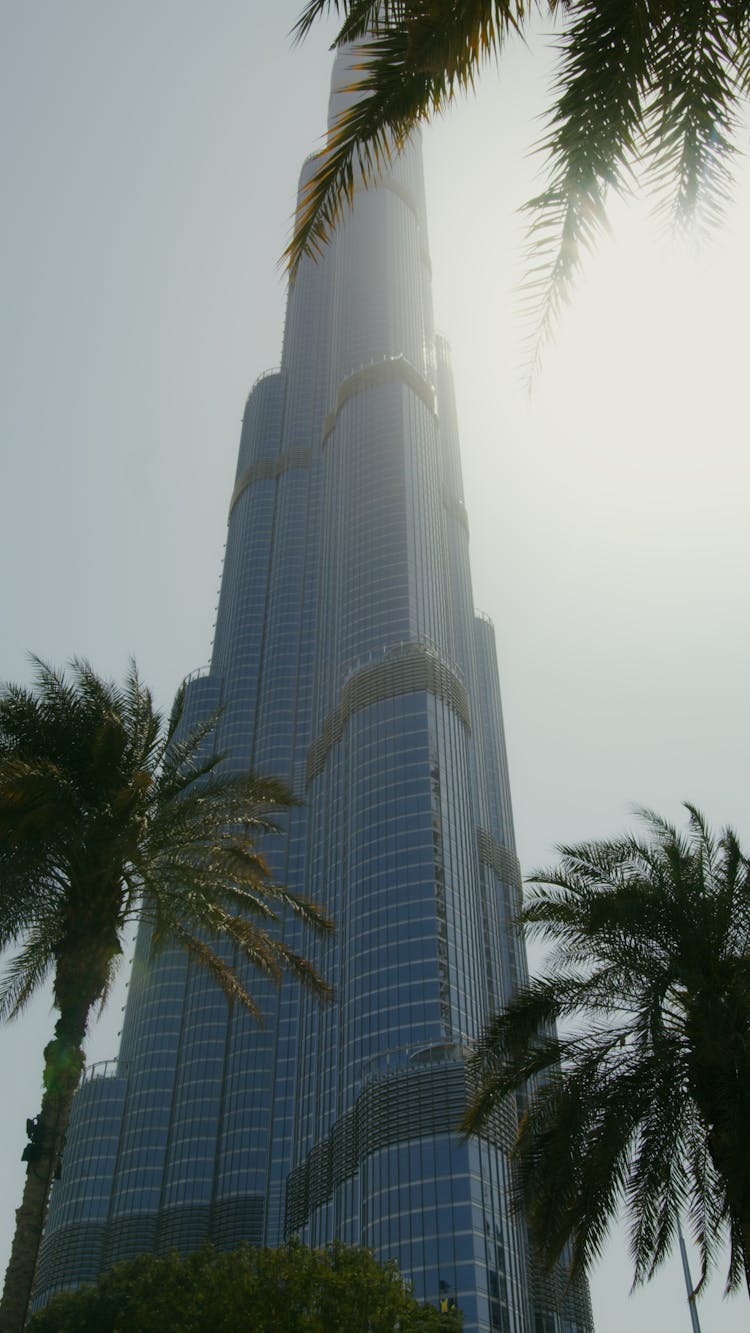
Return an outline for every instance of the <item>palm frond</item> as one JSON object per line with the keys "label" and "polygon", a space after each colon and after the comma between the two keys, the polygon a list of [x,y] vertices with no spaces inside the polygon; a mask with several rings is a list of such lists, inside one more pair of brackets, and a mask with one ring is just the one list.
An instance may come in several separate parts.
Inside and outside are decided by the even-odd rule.
{"label": "palm frond", "polygon": [[307,0],[304,10],[292,29],[292,34],[295,42],[300,42],[307,36],[317,20],[332,11],[339,13],[350,8],[348,0]]}
{"label": "palm frond", "polygon": [[[236,1002],[252,1014],[259,1026],[263,1025],[263,1014],[252,996],[242,984],[238,977],[235,969],[224,961],[218,953],[205,941],[188,931],[176,920],[170,924],[169,937],[173,943],[175,939],[191,958],[211,975],[225,995],[228,1001]],[[156,943],[161,946],[164,940],[156,936]]]}
{"label": "palm frond", "polygon": [[631,1146],[648,1090],[641,1071],[633,1060],[618,1062],[603,1060],[601,1051],[595,1047],[582,1051],[563,1070],[551,1076],[532,1097],[529,1112],[520,1125],[516,1152],[524,1201],[540,1254],[549,1266],[558,1259],[566,1243],[571,1244],[571,1272],[579,1272],[602,1252],[611,1218],[626,1184]]}
{"label": "palm frond", "polygon": [[170,746],[176,735],[183,719],[187,685],[184,679],[177,688],[169,715],[165,734],[167,746]]}
{"label": "palm frond", "polygon": [[650,810],[637,811],[649,834],[561,847],[561,864],[537,875],[521,918],[530,929],[542,929],[553,946],[543,975],[533,980],[485,1027],[472,1068],[478,1084],[462,1128],[480,1133],[501,1099],[525,1090],[527,1110],[519,1126],[516,1150],[523,1200],[544,1262],[554,1264],[569,1246],[573,1274],[588,1265],[601,1251],[611,1218],[622,1200],[628,1212],[635,1284],[650,1279],[673,1245],[681,1213],[687,1217],[701,1256],[701,1284],[715,1261],[722,1229],[730,1233],[730,1287],[745,1274],[744,1234],[750,1212],[750,1151],[746,1130],[750,1107],[750,866],[731,828],[716,838],[696,807],[689,804],[686,835]]}
{"label": "palm frond", "polygon": [[[303,256],[319,257],[353,201],[355,188],[365,186],[382,173],[410,139],[418,116],[425,114],[428,103],[424,78],[421,88],[412,94],[412,104],[407,103],[401,74],[406,48],[406,39],[397,33],[394,37],[371,38],[366,49],[371,58],[370,70],[378,66],[389,74],[383,90],[377,97],[362,97],[340,115],[328,134],[326,145],[314,158],[314,167],[303,189],[295,219],[293,236],[282,258],[287,265],[291,282],[295,279]],[[357,88],[364,92],[367,67],[362,62],[363,77]],[[401,103],[401,115],[397,115],[391,103],[394,98]]]}
{"label": "palm frond", "polygon": [[162,714],[154,707],[151,691],[141,682],[135,661],[131,661],[130,668],[126,679],[121,714],[128,739],[128,751],[132,765],[151,770],[161,765],[168,742],[168,733],[164,726]]}
{"label": "palm frond", "polygon": [[8,757],[0,763],[0,845],[9,848],[23,844],[28,847],[33,839],[39,847],[51,836],[74,817],[79,807],[74,786],[56,763],[47,762],[42,759],[30,762],[22,758]]}
{"label": "palm frond", "polygon": [[12,1019],[20,1013],[49,976],[55,963],[55,952],[47,933],[33,926],[28,932],[23,946],[15,956],[7,962],[0,984],[0,1020]]}
{"label": "palm frond", "polygon": [[18,1011],[54,964],[57,1002],[69,991],[90,941],[91,975],[79,987],[87,1006],[104,998],[116,963],[123,929],[138,905],[163,934],[204,941],[194,945],[234,997],[246,988],[205,940],[224,933],[245,959],[276,979],[286,970],[325,996],[327,987],[301,955],[258,924],[262,921],[276,929],[282,914],[293,912],[312,930],[326,933],[332,926],[322,909],[274,883],[254,840],[262,836],[283,837],[284,814],[297,803],[286,785],[276,779],[226,771],[216,746],[217,713],[187,732],[181,722],[171,737],[133,663],[122,685],[98,677],[87,662],[74,659],[66,673],[34,658],[35,684],[31,690],[10,686],[0,694],[0,946],[21,945],[0,992],[0,1015]]}
{"label": "palm frond", "polygon": [[64,889],[47,860],[32,853],[28,855],[15,851],[10,857],[0,854],[0,951],[19,944],[31,928],[43,927],[49,928],[57,914]]}
{"label": "palm frond", "polygon": [[652,1066],[651,1095],[640,1118],[637,1141],[626,1187],[626,1198],[631,1219],[630,1246],[634,1267],[634,1286],[649,1279],[670,1251],[676,1236],[678,1220],[687,1198],[685,1122],[689,1102],[684,1080],[660,1079],[658,1067]]}
{"label": "palm frond", "polygon": [[342,24],[333,46],[338,47],[360,40],[369,33],[376,32],[382,24],[397,21],[401,18],[406,7],[402,0],[309,0],[291,32],[296,45],[303,40],[318,19],[333,11],[344,16]]}
{"label": "palm frond", "polygon": [[696,1293],[702,1288],[719,1254],[722,1231],[726,1221],[720,1184],[707,1147],[704,1128],[696,1116],[690,1112],[685,1129],[686,1137],[686,1164],[689,1181],[689,1194],[686,1212],[693,1238],[698,1250],[701,1268]]}
{"label": "palm frond", "polygon": [[[480,65],[499,50],[509,30],[521,30],[527,10],[521,0],[482,0],[469,6],[456,6],[453,0],[437,0],[429,6],[416,3],[346,5],[347,17],[335,44],[358,40],[357,52],[352,63],[352,80],[342,91],[352,92],[355,100],[339,116],[329,133],[325,147],[316,155],[315,168],[303,191],[294,226],[293,237],[283,257],[293,281],[303,256],[318,257],[353,200],[355,190],[376,180],[410,141],[418,122],[444,110],[459,92],[473,87]],[[322,9],[313,3],[304,12],[298,32],[303,37]]]}
{"label": "palm frond", "polygon": [[[529,349],[530,377],[571,293],[586,254],[608,228],[609,194],[627,195],[641,178],[656,197],[658,209],[682,227],[694,221],[712,229],[721,221],[730,195],[739,106],[750,88],[750,9],[745,0],[705,0],[657,5],[642,0],[549,0],[548,11],[565,15],[563,31],[557,38],[558,73],[546,131],[537,149],[544,157],[543,187],[525,206],[528,219],[527,269],[522,291],[530,328]],[[305,188],[284,259],[294,279],[303,255],[318,256],[352,201],[356,189],[376,178],[408,141],[418,123],[445,109],[458,92],[470,89],[488,56],[496,55],[509,31],[525,32],[532,8],[516,0],[477,0],[459,5],[453,0],[386,0],[308,0],[294,30],[295,40],[305,37],[318,19],[334,11],[342,21],[333,46],[356,42],[361,50],[352,89],[359,100],[340,116]]]}
{"label": "palm frond", "polygon": [[648,162],[652,185],[666,212],[680,222],[690,222],[699,208],[708,227],[720,221],[730,194],[731,174],[729,163],[735,152],[737,83],[734,67],[735,38],[727,21],[726,9],[712,0],[700,4],[680,5],[664,11],[660,17],[653,58],[653,98],[649,110],[649,143]]}
{"label": "palm frond", "polygon": [[[593,1050],[597,1060],[606,1060],[613,1048],[622,1046],[628,1032],[627,1024],[617,1021],[620,988],[617,974],[597,972],[584,977],[561,968],[552,968],[543,979],[534,979],[515,996],[505,1010],[491,1018],[480,1036],[468,1068],[478,1090],[471,1097],[461,1125],[462,1132],[468,1134],[478,1130],[495,1106],[535,1077],[579,1058],[590,1059]],[[559,1020],[582,1012],[606,1014],[610,1021],[602,1028],[588,1027],[582,1035],[574,1031],[559,1037],[555,1026]]]}

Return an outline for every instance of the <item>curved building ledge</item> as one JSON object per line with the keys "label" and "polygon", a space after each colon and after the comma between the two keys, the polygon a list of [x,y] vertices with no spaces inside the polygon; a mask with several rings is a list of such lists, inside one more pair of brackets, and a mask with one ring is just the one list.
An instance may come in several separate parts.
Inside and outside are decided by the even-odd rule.
{"label": "curved building ledge", "polygon": [[[314,1210],[331,1198],[335,1188],[354,1175],[369,1155],[391,1145],[438,1134],[456,1134],[466,1106],[468,1089],[472,1081],[463,1054],[456,1050],[447,1050],[431,1064],[399,1069],[375,1078],[363,1088],[352,1108],[340,1116],[325,1139],[315,1145],[304,1160],[290,1172],[287,1182],[285,1230],[288,1234],[303,1227]],[[517,1124],[515,1104],[506,1098],[493,1112],[486,1137],[503,1151],[509,1152],[515,1139]]]}
{"label": "curved building ledge", "polygon": [[397,196],[411,211],[421,225],[421,217],[416,195],[400,182],[396,180],[390,175],[382,175],[369,182],[359,180],[355,182],[353,190],[354,194],[364,193],[378,189],[385,189]]}
{"label": "curved building ledge", "polygon": [[307,449],[295,449],[279,455],[275,458],[269,459],[262,459],[248,466],[238,479],[230,499],[229,512],[230,516],[237,501],[246,488],[259,480],[265,480],[274,479],[290,469],[309,467],[311,459],[311,451]]}
{"label": "curved building ledge", "polygon": [[522,884],[522,874],[520,864],[516,855],[500,843],[485,829],[478,827],[476,831],[478,851],[480,862],[486,865],[494,871],[502,881],[513,888],[517,897],[519,909]]}
{"label": "curved building ledge", "polygon": [[321,731],[308,750],[306,777],[308,784],[321,772],[332,746],[340,740],[345,726],[352,714],[375,703],[404,694],[425,691],[443,700],[461,719],[470,731],[471,723],[467,691],[455,672],[421,644],[406,644],[395,649],[376,662],[366,666],[348,679],[342,689],[339,704],[326,718]]}
{"label": "curved building ledge", "polygon": [[334,408],[324,419],[321,443],[325,444],[335,426],[339,412],[350,399],[364,390],[392,383],[401,383],[411,389],[425,404],[432,414],[436,416],[436,401],[434,388],[406,357],[398,355],[362,367],[343,380],[338,386]]}

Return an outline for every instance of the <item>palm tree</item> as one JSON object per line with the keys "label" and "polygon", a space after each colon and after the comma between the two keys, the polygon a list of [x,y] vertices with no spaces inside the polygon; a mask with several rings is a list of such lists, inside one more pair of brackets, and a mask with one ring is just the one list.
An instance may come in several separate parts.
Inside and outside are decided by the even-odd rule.
{"label": "palm tree", "polygon": [[322,996],[329,991],[310,963],[286,946],[273,929],[280,909],[291,909],[317,930],[331,928],[321,911],[301,897],[273,884],[252,839],[278,827],[273,816],[294,803],[288,789],[277,780],[223,773],[211,743],[215,717],[188,735],[180,728],[181,698],[166,727],[133,666],[122,687],[99,678],[87,663],[75,661],[67,676],[37,660],[34,689],[8,686],[0,697],[0,949],[16,948],[0,985],[0,1018],[13,1018],[50,975],[58,1018],[44,1056],[43,1097],[39,1116],[30,1125],[26,1180],[0,1312],[1,1333],[20,1333],[25,1320],[52,1179],[60,1159],[72,1098],[84,1064],[83,1043],[91,1010],[103,1002],[121,954],[123,935],[135,918],[150,924],[155,947],[175,940],[212,973],[230,1001],[243,1005],[260,1019],[258,1006],[213,943],[226,939],[240,957],[278,981],[285,969]]}
{"label": "palm tree", "polygon": [[696,808],[690,806],[686,836],[653,813],[641,810],[650,835],[561,847],[561,866],[532,876],[536,887],[522,912],[522,921],[552,946],[543,975],[531,981],[486,1028],[473,1061],[478,1086],[463,1123],[464,1132],[482,1132],[500,1100],[514,1093],[526,1099],[515,1146],[522,1199],[543,1261],[550,1266],[565,1252],[575,1274],[601,1252],[610,1221],[623,1201],[628,1215],[635,1284],[650,1278],[675,1241],[682,1212],[687,1214],[701,1257],[700,1288],[714,1259],[722,1232],[728,1231],[731,1248],[728,1287],[737,1286],[743,1274],[750,1290],[750,863],[730,828],[715,839]]}
{"label": "palm tree", "polygon": [[333,46],[361,42],[355,77],[361,96],[335,124],[303,196],[286,258],[293,277],[303,254],[319,253],[351,201],[356,180],[370,180],[409,139],[418,123],[445,109],[458,93],[472,89],[484,63],[499,54],[509,33],[527,34],[535,9],[544,9],[562,22],[553,39],[558,53],[557,80],[541,145],[547,161],[546,187],[527,204],[530,221],[527,290],[535,326],[535,351],[548,334],[580,266],[582,253],[606,224],[607,191],[627,192],[638,165],[660,203],[683,224],[699,211],[704,222],[716,222],[727,199],[737,114],[750,86],[750,4],[745,0],[669,0],[538,0],[537,6],[516,0],[308,0],[294,31],[302,39],[318,19],[333,9],[344,18]]}

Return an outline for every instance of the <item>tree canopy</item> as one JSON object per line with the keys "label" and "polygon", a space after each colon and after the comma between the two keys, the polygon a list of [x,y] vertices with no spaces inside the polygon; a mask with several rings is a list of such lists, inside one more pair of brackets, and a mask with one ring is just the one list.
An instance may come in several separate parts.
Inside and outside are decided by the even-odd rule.
{"label": "tree canopy", "polygon": [[607,224],[608,191],[627,192],[639,176],[656,197],[657,205],[682,225],[697,216],[703,224],[714,224],[721,216],[729,194],[738,115],[750,88],[750,0],[540,0],[536,6],[517,0],[308,0],[294,32],[301,39],[321,16],[334,10],[342,21],[333,46],[360,43],[353,65],[353,84],[361,95],[335,122],[302,197],[286,259],[293,277],[303,254],[318,254],[351,202],[357,182],[369,182],[409,140],[418,123],[445,109],[459,93],[472,89],[485,63],[500,54],[509,35],[528,36],[536,12],[546,11],[554,21],[557,75],[540,147],[546,159],[546,184],[526,206],[529,219],[529,258],[526,282],[535,349],[546,338],[571,287],[585,251]]}
{"label": "tree canopy", "polygon": [[569,1246],[575,1272],[601,1253],[609,1225],[622,1203],[627,1213],[636,1284],[650,1278],[675,1241],[682,1214],[701,1253],[701,1286],[727,1233],[730,1244],[729,1288],[745,1278],[750,1292],[750,939],[750,863],[731,828],[714,837],[698,810],[690,806],[687,835],[651,812],[641,812],[649,835],[560,847],[561,865],[537,874],[521,920],[552,947],[544,973],[531,981],[485,1029],[474,1062],[478,1086],[463,1123],[466,1132],[481,1132],[501,1099],[516,1093],[527,1099],[515,1146],[523,1202],[542,1258],[551,1266]]}
{"label": "tree canopy", "polygon": [[250,1328],[256,1333],[392,1333],[397,1329],[405,1333],[460,1333],[461,1316],[420,1305],[409,1291],[394,1262],[379,1265],[369,1251],[335,1243],[317,1251],[295,1243],[275,1249],[255,1249],[245,1245],[230,1253],[217,1253],[209,1246],[183,1259],[174,1251],[163,1257],[143,1255],[130,1262],[118,1264],[93,1287],[57,1297],[31,1319],[27,1333],[121,1333],[125,1329],[137,1329],[139,1333],[237,1333],[237,1329]]}
{"label": "tree canopy", "polygon": [[67,675],[37,661],[34,689],[8,685],[0,696],[0,949],[13,950],[0,985],[0,1019],[15,1017],[48,977],[52,979],[54,1004],[59,1014],[53,1038],[44,1050],[43,1106],[30,1126],[26,1182],[0,1312],[0,1328],[10,1333],[23,1327],[52,1179],[60,1158],[72,1099],[84,1062],[83,1043],[90,1014],[106,997],[129,924],[138,918],[150,925],[152,948],[177,943],[212,974],[227,996],[260,1018],[260,1010],[221,946],[225,941],[238,958],[278,981],[285,970],[324,997],[329,988],[306,959],[287,946],[276,928],[280,912],[290,908],[317,931],[332,928],[321,911],[302,897],[274,884],[254,840],[278,828],[277,816],[294,802],[289,790],[275,779],[224,772],[213,738],[216,716],[189,732],[181,724],[181,696],[167,726],[133,667],[122,687],[98,677],[87,663],[75,661]]}

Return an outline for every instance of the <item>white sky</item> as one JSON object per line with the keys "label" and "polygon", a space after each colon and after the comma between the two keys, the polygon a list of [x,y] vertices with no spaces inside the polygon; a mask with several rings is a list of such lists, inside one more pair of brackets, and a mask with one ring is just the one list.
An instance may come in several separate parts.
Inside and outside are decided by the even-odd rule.
{"label": "white sky", "polygon": [[[275,266],[288,230],[299,166],[324,126],[330,64],[323,30],[293,53],[286,39],[302,0],[130,0],[6,0],[0,13],[1,178],[0,438],[3,449],[0,543],[3,568],[0,677],[27,679],[29,650],[57,663],[85,654],[103,674],[121,675],[131,653],[166,707],[180,678],[208,656],[241,415],[250,385],[280,354],[285,285]],[[615,235],[590,261],[529,399],[520,379],[524,327],[517,310],[524,234],[517,210],[531,191],[549,57],[516,44],[484,77],[476,99],[457,108],[426,134],[427,186],[437,319],[453,344],[477,605],[493,617],[497,632],[520,856],[526,870],[552,859],[555,842],[620,832],[635,801],[679,819],[682,798],[698,802],[716,824],[731,822],[750,843],[745,772],[749,716],[747,361],[745,320],[750,301],[750,170],[740,162],[736,203],[724,232],[697,253],[655,233],[642,206],[614,208]],[[53,1020],[43,1000],[24,1020],[0,1032],[5,1097],[2,1105],[0,1262],[9,1246],[13,1199],[20,1199],[24,1119],[38,1110],[41,1053]],[[690,1329],[678,1264],[632,1299],[623,1243],[615,1239],[591,1282],[599,1333]],[[723,1303],[719,1274],[700,1309],[704,1333],[730,1333],[748,1326],[746,1297]],[[93,1059],[114,1053],[122,996],[117,996],[92,1042]]]}

